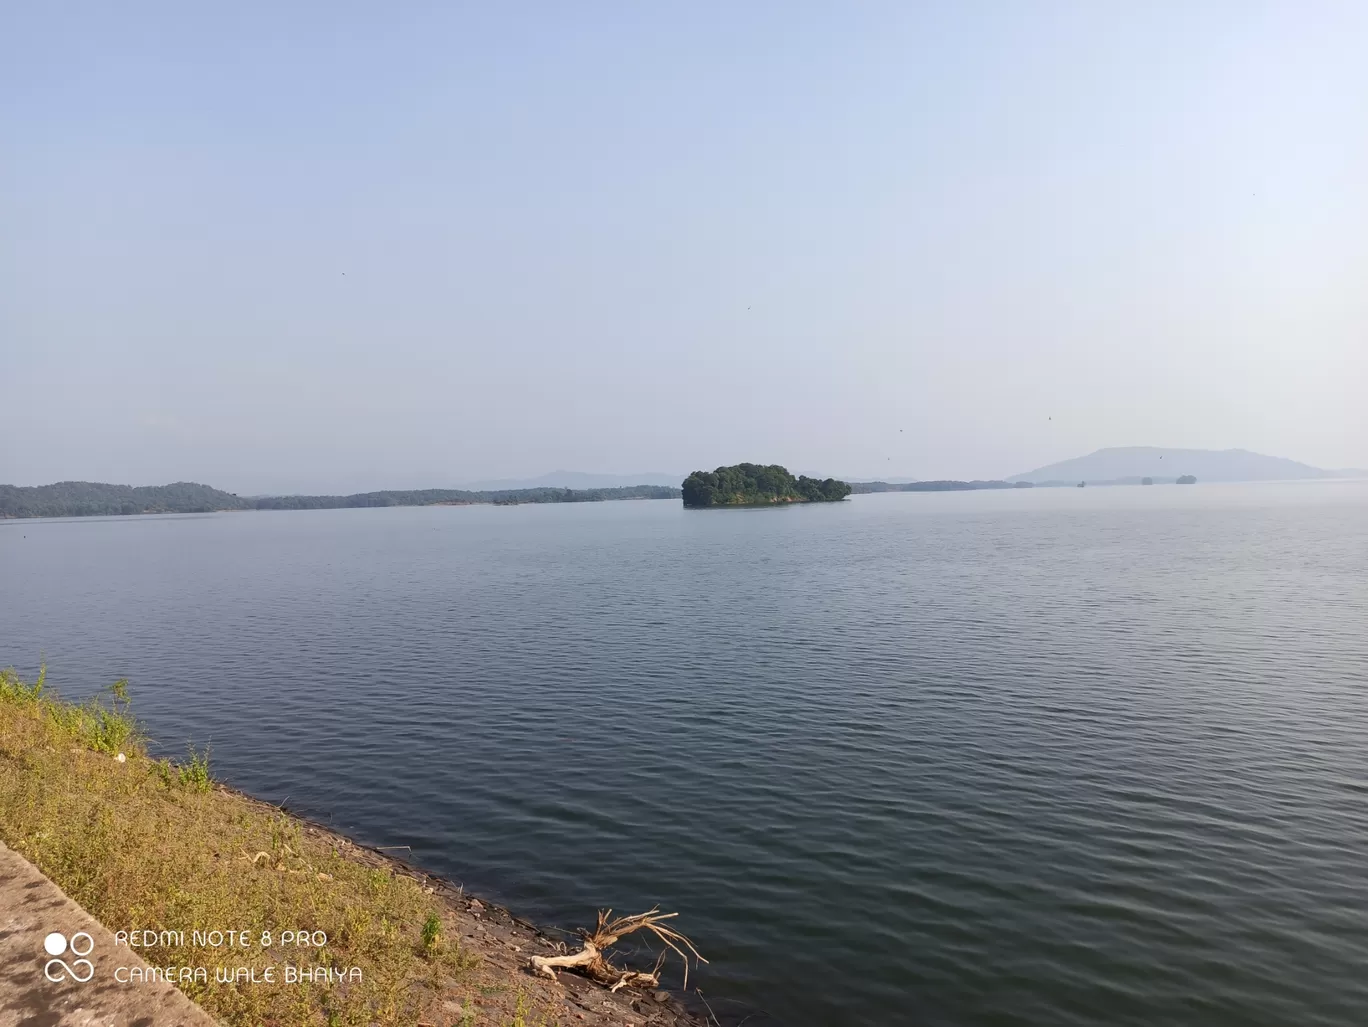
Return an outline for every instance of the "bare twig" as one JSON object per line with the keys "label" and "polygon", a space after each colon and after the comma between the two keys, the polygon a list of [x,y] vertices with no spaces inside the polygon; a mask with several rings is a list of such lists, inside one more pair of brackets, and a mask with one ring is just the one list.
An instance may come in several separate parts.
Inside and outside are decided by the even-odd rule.
{"label": "bare twig", "polygon": [[716,1027],[721,1027],[720,1022],[716,1017],[715,1013],[712,1008],[703,995],[701,991],[695,991],[698,996],[708,1010],[709,1014],[709,1018]]}

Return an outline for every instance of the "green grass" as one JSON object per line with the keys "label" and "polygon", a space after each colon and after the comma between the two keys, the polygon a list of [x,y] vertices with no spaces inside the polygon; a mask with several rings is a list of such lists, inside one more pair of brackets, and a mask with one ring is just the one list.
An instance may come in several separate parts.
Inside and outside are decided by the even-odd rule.
{"label": "green grass", "polygon": [[[462,947],[454,913],[413,876],[362,858],[335,837],[213,782],[206,750],[177,765],[150,757],[121,680],[84,704],[64,702],[47,686],[45,672],[27,684],[12,671],[0,671],[0,836],[110,929],[183,929],[187,945],[138,950],[152,965],[238,965],[261,968],[286,964],[362,968],[362,981],[342,984],[238,985],[213,981],[180,987],[226,1025],[295,1027],[445,1023],[438,1011],[445,999],[466,999],[488,983],[517,984],[511,971],[485,971],[476,955]],[[273,945],[226,951],[192,944],[194,929],[271,932]],[[282,931],[324,931],[327,942],[318,948],[279,945]],[[528,1010],[521,996],[512,1022],[526,1022]]]}
{"label": "green grass", "polygon": [[46,687],[46,669],[44,665],[33,684],[26,684],[11,670],[0,671],[0,703],[40,713],[52,722],[57,731],[74,742],[96,752],[114,755],[126,748],[142,749],[141,734],[129,710],[128,683],[126,679],[120,679],[86,702],[81,704],[65,703]]}

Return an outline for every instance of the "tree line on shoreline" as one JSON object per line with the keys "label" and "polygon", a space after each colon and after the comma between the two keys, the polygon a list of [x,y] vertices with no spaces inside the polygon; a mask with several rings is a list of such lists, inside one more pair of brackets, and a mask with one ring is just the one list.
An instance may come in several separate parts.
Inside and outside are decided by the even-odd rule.
{"label": "tree line on shoreline", "polygon": [[63,482],[41,486],[0,485],[0,518],[100,516],[257,510],[331,509],[406,506],[590,502],[620,500],[679,498],[681,489],[650,485],[609,488],[577,489],[543,487],[505,490],[458,490],[454,489],[394,490],[342,495],[243,497],[198,483],[180,482],[167,485],[138,487],[88,482]]}
{"label": "tree line on shoreline", "polygon": [[903,483],[892,483],[880,481],[852,483],[852,491],[856,494],[864,494],[886,492],[924,492],[959,491],[1024,488],[1034,487],[1031,482],[1009,482],[998,480],[929,480]]}
{"label": "tree line on shoreline", "polygon": [[[850,482],[793,475],[780,465],[743,463],[690,474],[681,487],[646,485],[577,489],[550,487],[492,490],[431,489],[377,491],[345,495],[241,496],[198,483],[180,482],[158,486],[133,486],[86,482],[62,482],[40,486],[0,485],[0,519],[215,512],[244,510],[292,510],[444,505],[505,505],[683,498],[686,508],[838,501],[852,494],[1018,489],[1078,484],[1064,481],[936,480],[891,483],[883,481]],[[1174,479],[1128,478],[1087,484],[1133,484],[1172,483]],[[1176,479],[1178,484],[1193,484],[1197,478],[1187,474]]]}

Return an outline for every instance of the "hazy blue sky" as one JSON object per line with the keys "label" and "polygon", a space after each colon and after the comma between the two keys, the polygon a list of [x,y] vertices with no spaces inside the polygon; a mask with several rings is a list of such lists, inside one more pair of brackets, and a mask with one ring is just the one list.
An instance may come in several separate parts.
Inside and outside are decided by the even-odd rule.
{"label": "hazy blue sky", "polygon": [[699,3],[676,4],[5,4],[0,25],[0,482],[201,480],[237,491],[431,486],[564,469],[672,472],[754,458],[817,474],[997,477],[1108,445],[1244,447],[1334,467],[1368,462],[1368,3]]}

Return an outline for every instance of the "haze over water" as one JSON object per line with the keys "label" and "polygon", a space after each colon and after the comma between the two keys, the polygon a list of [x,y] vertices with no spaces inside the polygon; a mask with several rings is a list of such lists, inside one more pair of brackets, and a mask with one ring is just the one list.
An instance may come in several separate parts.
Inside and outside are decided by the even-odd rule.
{"label": "haze over water", "polygon": [[697,977],[717,1011],[759,1009],[785,1025],[1359,1024],[1368,1010],[1368,690],[1368,484],[1313,484],[861,495],[845,503],[773,510],[684,511],[677,502],[326,511],[0,523],[0,660],[30,672],[45,655],[54,685],[76,696],[128,675],[136,707],[166,751],[211,741],[215,772],[231,784],[312,815],[373,844],[412,845],[414,860],[534,919],[570,927],[591,922],[595,908],[671,908],[711,962]]}

